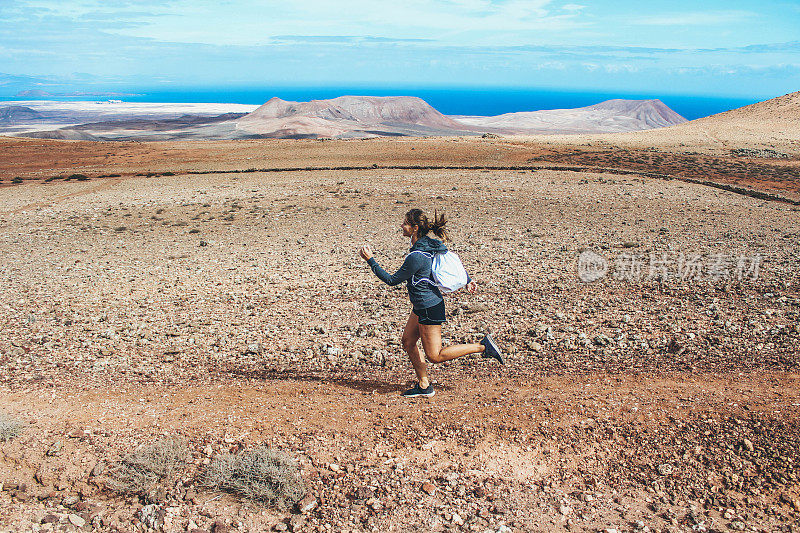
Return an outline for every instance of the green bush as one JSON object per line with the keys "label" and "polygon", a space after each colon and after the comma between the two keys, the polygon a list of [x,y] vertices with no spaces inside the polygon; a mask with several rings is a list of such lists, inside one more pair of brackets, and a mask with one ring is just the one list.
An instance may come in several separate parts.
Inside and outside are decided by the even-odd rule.
{"label": "green bush", "polygon": [[295,461],[285,453],[261,445],[235,455],[223,454],[216,457],[208,467],[205,473],[205,483],[209,488],[236,493],[251,499],[262,501],[274,507],[288,507],[305,495],[306,489]]}

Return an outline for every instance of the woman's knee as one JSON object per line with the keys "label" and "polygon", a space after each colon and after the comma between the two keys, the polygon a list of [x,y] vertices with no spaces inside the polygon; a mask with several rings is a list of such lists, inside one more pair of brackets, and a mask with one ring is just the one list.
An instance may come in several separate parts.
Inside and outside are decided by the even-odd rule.
{"label": "woman's knee", "polygon": [[426,352],[426,357],[430,363],[440,363],[444,361],[445,360],[441,357],[439,352],[430,354]]}

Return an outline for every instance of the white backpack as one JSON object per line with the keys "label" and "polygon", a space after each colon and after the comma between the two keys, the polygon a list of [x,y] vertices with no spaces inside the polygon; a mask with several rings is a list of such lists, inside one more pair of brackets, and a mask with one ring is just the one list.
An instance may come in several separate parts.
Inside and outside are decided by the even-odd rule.
{"label": "white backpack", "polygon": [[436,285],[442,293],[447,293],[454,292],[466,286],[468,278],[467,273],[457,254],[449,250],[445,253],[432,254],[418,250],[412,253],[418,252],[432,258],[432,274],[433,280],[423,279],[435,285]]}

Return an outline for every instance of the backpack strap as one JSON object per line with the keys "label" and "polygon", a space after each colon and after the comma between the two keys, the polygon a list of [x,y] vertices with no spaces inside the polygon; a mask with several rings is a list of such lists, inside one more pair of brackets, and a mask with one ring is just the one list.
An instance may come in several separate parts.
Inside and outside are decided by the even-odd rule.
{"label": "backpack strap", "polygon": [[418,253],[423,254],[423,255],[432,259],[433,258],[433,254],[419,250],[413,250],[407,255],[410,255],[414,253]]}
{"label": "backpack strap", "polygon": [[[413,285],[417,285],[422,282],[425,281],[434,286],[437,287],[439,286],[431,279],[422,277],[416,280],[414,275],[412,275],[411,282]],[[419,253],[424,255],[432,260],[434,255],[420,250],[412,250],[408,255],[415,253]]]}

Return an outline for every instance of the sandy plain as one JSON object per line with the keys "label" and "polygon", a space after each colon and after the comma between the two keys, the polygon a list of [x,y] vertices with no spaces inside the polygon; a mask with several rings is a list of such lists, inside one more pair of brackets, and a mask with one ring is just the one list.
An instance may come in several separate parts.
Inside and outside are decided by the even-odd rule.
{"label": "sandy plain", "polygon": [[[24,422],[22,435],[0,445],[0,524],[8,531],[145,531],[150,524],[167,531],[797,531],[800,523],[799,432],[800,225],[794,140],[772,148],[789,154],[787,159],[733,156],[729,146],[660,144],[643,147],[640,137],[566,139],[449,139],[160,143],[95,143],[2,139],[0,229],[2,327],[0,365],[2,415]],[[491,329],[509,355],[506,367],[473,356],[431,368],[437,396],[411,402],[398,396],[413,378],[398,341],[410,308],[404,290],[382,286],[357,256],[357,247],[368,241],[389,271],[401,263],[406,244],[397,228],[404,212],[413,206],[444,209],[451,218],[454,246],[481,289],[448,297],[447,342],[472,341]],[[310,495],[309,510],[277,509],[203,487],[203,471],[214,457],[265,443],[297,458]],[[127,495],[108,488],[109,467],[134,448],[177,433],[185,439],[192,457],[162,491]],[[610,261],[608,274],[592,284],[578,280],[577,261],[588,250]],[[764,199],[687,181],[683,177],[773,194],[789,201]],[[702,268],[684,279],[677,275],[680,260],[696,253]],[[758,141],[740,139],[735,147],[765,149]],[[60,179],[79,172],[90,179]]]}

